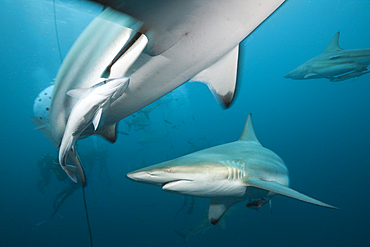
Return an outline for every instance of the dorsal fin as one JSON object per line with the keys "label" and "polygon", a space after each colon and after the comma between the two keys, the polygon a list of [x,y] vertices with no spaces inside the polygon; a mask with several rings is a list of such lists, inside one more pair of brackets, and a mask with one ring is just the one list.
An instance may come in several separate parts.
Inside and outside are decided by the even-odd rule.
{"label": "dorsal fin", "polygon": [[340,32],[338,31],[333,37],[326,48],[323,53],[333,52],[343,50],[340,46],[339,48],[339,36]]}
{"label": "dorsal fin", "polygon": [[242,134],[240,138],[241,141],[244,141],[253,142],[259,145],[261,145],[261,144],[257,138],[255,134],[252,122],[252,117],[251,113],[250,113],[247,118],[245,126]]}

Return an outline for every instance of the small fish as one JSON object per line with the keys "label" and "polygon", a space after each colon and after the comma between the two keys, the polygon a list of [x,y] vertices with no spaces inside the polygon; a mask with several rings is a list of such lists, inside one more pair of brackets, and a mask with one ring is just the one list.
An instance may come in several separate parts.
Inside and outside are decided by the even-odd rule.
{"label": "small fish", "polygon": [[257,212],[258,210],[258,209],[268,202],[268,200],[262,198],[259,200],[249,200],[249,201],[246,205],[247,208],[256,210]]}

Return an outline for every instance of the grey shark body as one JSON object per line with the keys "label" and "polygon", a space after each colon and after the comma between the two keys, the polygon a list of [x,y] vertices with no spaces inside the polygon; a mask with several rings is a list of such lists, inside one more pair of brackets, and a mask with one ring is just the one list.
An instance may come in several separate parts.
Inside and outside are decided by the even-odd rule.
{"label": "grey shark body", "polygon": [[[80,89],[70,90],[67,94],[72,97],[78,99],[71,112],[64,132],[59,151],[59,162],[61,166],[70,178],[75,182],[77,182],[77,173],[83,185],[85,184],[85,180],[83,170],[76,154],[75,145],[80,136],[87,127],[92,123],[95,129],[103,122],[106,109],[119,97],[123,94],[127,87],[129,82],[129,78],[118,78],[104,81],[88,89]],[[67,158],[70,153],[74,160],[67,166]]]}
{"label": "grey shark body", "polygon": [[279,194],[310,203],[330,208],[334,207],[302,194],[294,190],[289,188],[289,181],[288,170],[282,159],[276,154],[270,150],[262,146],[255,135],[252,124],[251,115],[249,115],[246,123],[245,128],[240,140],[230,143],[206,149],[169,161],[137,170],[126,175],[136,181],[162,186],[164,191],[187,195],[211,198],[211,202],[209,210],[209,219],[212,224],[216,224],[229,207],[236,203],[249,199],[271,198],[273,196]]}
{"label": "grey shark body", "polygon": [[[81,87],[85,88],[93,85],[103,77],[108,78],[125,75],[130,78],[130,84],[127,91],[108,108],[105,123],[95,131],[91,126],[85,130],[84,135],[99,134],[111,141],[115,142],[115,127],[118,121],[134,113],[163,96],[187,81],[200,81],[206,83],[227,107],[233,98],[236,83],[239,43],[284,2],[284,0],[246,1],[233,0],[225,1],[191,0],[187,1],[173,0],[147,0],[137,1],[128,1],[100,1],[122,11],[118,12],[108,8],[90,24],[77,40],[69,52],[59,71],[56,79],[51,107],[50,120],[51,131],[55,146],[59,144],[63,135],[70,112],[76,101],[67,98],[66,93],[71,89]],[[129,68],[124,68],[118,62],[126,57],[125,53],[120,57],[119,53],[131,44],[126,40],[131,40],[135,32],[145,33],[148,38],[148,44],[145,51],[136,59],[129,62],[136,62]],[[129,27],[133,31],[128,31],[125,27]]]}
{"label": "grey shark body", "polygon": [[326,78],[331,80],[329,81],[341,81],[352,78],[355,78],[370,72],[367,68],[370,63],[370,49],[362,49],[344,50],[339,45],[339,32],[334,35],[334,36],[322,54],[306,62],[284,76],[286,78],[296,79],[297,80]]}

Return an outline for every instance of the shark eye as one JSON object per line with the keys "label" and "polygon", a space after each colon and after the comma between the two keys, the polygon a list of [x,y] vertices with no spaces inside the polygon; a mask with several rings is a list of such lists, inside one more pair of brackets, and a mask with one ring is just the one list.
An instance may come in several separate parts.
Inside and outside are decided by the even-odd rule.
{"label": "shark eye", "polygon": [[172,172],[171,171],[171,167],[170,169],[169,167],[164,170],[168,173]]}

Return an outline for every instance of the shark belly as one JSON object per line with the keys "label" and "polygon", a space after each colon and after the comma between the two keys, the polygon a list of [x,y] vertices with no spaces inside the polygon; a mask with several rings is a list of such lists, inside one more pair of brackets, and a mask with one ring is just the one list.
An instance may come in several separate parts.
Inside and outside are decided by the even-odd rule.
{"label": "shark belly", "polygon": [[176,181],[165,184],[162,188],[164,191],[193,196],[209,198],[216,197],[225,197],[227,196],[240,197],[244,196],[246,190],[246,186],[241,180],[231,181],[227,180],[219,181],[215,180],[211,181],[193,182],[195,181],[180,180],[182,181]]}
{"label": "shark belly", "polygon": [[[149,39],[147,54],[142,54],[124,76],[130,77],[130,85],[126,94],[119,98],[108,108],[104,125],[100,126],[96,133],[102,135],[108,128],[122,119],[134,113],[163,96],[211,66],[231,51],[280,5],[285,0],[253,1],[235,1],[229,2],[189,1],[192,8],[191,16],[188,16],[188,11],[172,5],[174,12],[169,11],[165,12],[171,18],[179,15],[179,22],[169,22],[162,10],[158,12],[149,8],[145,15],[135,15],[139,18],[143,16],[144,28],[143,32],[147,32]],[[63,134],[68,117],[75,101],[66,98],[65,94],[69,89],[87,87],[96,83],[127,41],[127,34],[130,35],[125,27],[127,23],[132,24],[132,20],[126,21],[116,15],[112,20],[108,22],[109,16],[104,18],[96,18],[76,42],[67,56],[57,76],[50,116],[51,129],[55,145],[59,144]],[[84,136],[93,134],[92,128],[85,130]],[[167,36],[170,42],[162,39]],[[118,17],[119,24],[115,23]]]}
{"label": "shark belly", "polygon": [[[134,72],[130,76],[130,90],[113,104],[108,110],[107,123],[108,125],[118,121],[130,115],[175,89],[192,78],[204,69],[209,67],[234,48],[256,28],[256,19],[260,23],[274,10],[284,1],[280,0],[268,1],[260,7],[256,7],[257,3],[251,2],[235,1],[222,3],[217,1],[217,7],[211,6],[213,14],[204,18],[204,12],[211,12],[204,9],[208,5],[200,4],[201,7],[194,14],[194,20],[193,24],[185,24],[178,27],[181,30],[174,30],[173,33],[182,33],[178,40],[171,48],[156,56],[150,56],[146,54],[142,54],[139,58],[137,63],[132,66]],[[256,13],[245,13],[249,9],[255,9]],[[149,41],[148,45],[151,45],[149,35]],[[143,65],[141,61],[146,61]]]}
{"label": "shark belly", "polygon": [[[50,131],[53,138],[53,144],[57,147],[60,143],[70,114],[77,100],[68,96],[67,91],[78,88],[88,88],[103,80],[101,76],[109,64],[115,57],[128,40],[132,30],[122,25],[131,26],[135,21],[112,11],[107,10],[98,17],[94,19],[78,38],[69,51],[58,71],[55,82],[50,109]],[[116,23],[105,19],[108,17],[116,19]]]}

